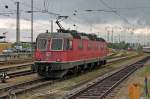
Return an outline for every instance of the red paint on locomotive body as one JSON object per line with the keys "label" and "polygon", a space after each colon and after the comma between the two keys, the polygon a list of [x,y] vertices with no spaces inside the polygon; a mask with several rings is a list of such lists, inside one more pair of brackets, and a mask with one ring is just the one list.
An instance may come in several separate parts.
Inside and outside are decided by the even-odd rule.
{"label": "red paint on locomotive body", "polygon": [[[106,42],[96,41],[89,40],[85,39],[74,39],[70,40],[72,41],[72,49],[67,50],[63,50],[57,51],[51,50],[49,45],[52,43],[48,42],[47,47],[45,51],[41,51],[38,49],[36,49],[35,57],[37,61],[42,61],[50,63],[51,62],[70,62],[82,60],[85,61],[83,60],[88,60],[96,58],[102,58],[107,56],[107,44]],[[79,44],[82,43],[81,45],[81,49],[79,45]]]}

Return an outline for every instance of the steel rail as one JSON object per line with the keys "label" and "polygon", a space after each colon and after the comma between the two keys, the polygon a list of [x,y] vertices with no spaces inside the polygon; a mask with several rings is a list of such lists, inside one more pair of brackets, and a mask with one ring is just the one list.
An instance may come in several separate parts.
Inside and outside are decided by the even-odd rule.
{"label": "steel rail", "polygon": [[9,75],[9,78],[19,77],[20,76],[29,75],[35,73],[34,71],[30,70],[26,70],[24,71],[16,72],[7,74],[8,77]]}
{"label": "steel rail", "polygon": [[33,65],[33,63],[27,63],[25,64],[18,64],[17,66],[17,64],[13,66],[9,66],[3,67],[1,68],[0,66],[0,72],[9,71],[15,69],[22,68]]}
{"label": "steel rail", "polygon": [[146,61],[147,62],[150,58],[150,56],[148,56],[143,59],[130,65],[123,68],[122,69],[115,72],[110,75],[107,76],[102,79],[94,80],[93,83],[90,84],[81,88],[80,90],[80,88],[64,95],[62,98],[65,99],[102,99],[106,97],[109,93],[111,93],[114,88],[115,88],[121,83],[129,76],[133,73],[138,69],[142,67]]}
{"label": "steel rail", "polygon": [[0,89],[0,99],[6,99],[12,94],[17,94],[25,92],[33,89],[38,88],[45,85],[51,84],[55,81],[51,80],[46,80],[42,78],[38,79],[37,79],[30,81],[29,81],[15,85],[10,86],[3,88]]}

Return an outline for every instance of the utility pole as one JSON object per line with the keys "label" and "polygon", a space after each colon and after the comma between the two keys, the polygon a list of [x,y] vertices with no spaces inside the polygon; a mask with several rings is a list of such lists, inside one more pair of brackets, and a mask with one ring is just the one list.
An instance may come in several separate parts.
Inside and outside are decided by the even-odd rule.
{"label": "utility pole", "polygon": [[119,35],[118,39],[120,40],[118,40],[120,44],[121,40],[121,35],[119,33],[118,37]]}
{"label": "utility pole", "polygon": [[53,20],[51,20],[51,33],[53,33]]}
{"label": "utility pole", "polygon": [[109,31],[107,31],[107,42],[109,42]]}
{"label": "utility pole", "polygon": [[31,0],[31,45],[32,51],[33,53],[33,47],[34,49],[33,44],[33,0]]}
{"label": "utility pole", "polygon": [[19,6],[19,2],[16,2],[17,6],[17,14],[16,19],[17,17],[16,22],[16,40],[17,46],[20,42],[20,15]]}
{"label": "utility pole", "polygon": [[107,40],[107,42],[109,42],[109,38],[110,34],[109,32],[110,32],[108,28],[110,27],[105,27],[105,30],[107,34],[106,36]]}
{"label": "utility pole", "polygon": [[112,27],[112,36],[111,39],[113,44],[114,40],[114,37],[113,32],[114,32]]}

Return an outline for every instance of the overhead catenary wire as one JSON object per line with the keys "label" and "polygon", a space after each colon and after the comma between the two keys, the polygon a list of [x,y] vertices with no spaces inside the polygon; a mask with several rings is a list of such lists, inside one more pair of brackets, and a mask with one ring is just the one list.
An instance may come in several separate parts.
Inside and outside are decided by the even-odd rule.
{"label": "overhead catenary wire", "polygon": [[126,10],[130,11],[131,10],[144,9],[150,9],[150,6],[139,6],[137,7],[120,7],[114,8],[112,9],[122,10]]}
{"label": "overhead catenary wire", "polygon": [[[44,10],[37,7],[33,7],[36,9],[41,11],[41,13],[45,13],[53,15],[54,15],[56,14],[52,12],[52,13],[48,11],[48,7],[49,3],[48,0],[44,0],[45,9],[47,10],[42,11]],[[127,23],[130,24],[127,19],[117,12],[115,11],[112,13],[114,13],[121,18]],[[110,11],[113,9],[117,10],[116,9],[118,8],[113,8],[106,4],[105,2],[101,0],[99,0],[103,2],[100,3],[102,3],[110,9],[112,9]],[[20,3],[23,5],[29,7],[30,5],[26,3],[22,2]],[[110,12],[106,10],[105,12]],[[15,0],[10,0],[13,1],[15,2]],[[121,8],[120,7],[120,9],[121,9]],[[122,7],[122,9],[123,9],[123,8]],[[125,8],[124,7],[124,9],[125,9]]]}
{"label": "overhead catenary wire", "polygon": [[[55,17],[59,15],[61,15],[53,12],[47,11],[46,11],[37,7],[34,6],[33,8],[37,10],[39,11],[37,12],[45,13],[51,15]],[[32,6],[28,4],[23,2],[20,2],[20,4],[26,6],[26,7],[30,7]],[[17,1],[13,0],[9,0],[15,3]]]}
{"label": "overhead catenary wire", "polygon": [[[58,14],[47,11],[41,9],[37,7],[34,7],[34,9],[38,10],[34,12],[44,13],[55,16],[58,16],[56,15]],[[23,2],[20,2],[20,4],[26,6],[26,7],[30,7],[31,5],[28,4]],[[24,9],[25,10],[20,10],[21,13],[27,13],[28,11]],[[10,0],[14,5],[16,2],[16,0]],[[16,13],[16,10],[12,10],[12,12]],[[31,12],[31,11],[30,10],[30,12]]]}
{"label": "overhead catenary wire", "polygon": [[[42,27],[43,26],[47,26],[48,24],[40,22],[35,21],[35,24],[39,24],[37,25]],[[22,14],[21,16],[21,19],[25,21],[30,22],[31,20],[29,18],[25,18]],[[4,16],[10,18],[12,17],[12,15],[8,15],[2,14],[0,12],[0,16]]]}
{"label": "overhead catenary wire", "polygon": [[[37,10],[39,10],[34,12],[38,12],[45,13],[52,15],[57,16],[60,14],[49,12],[48,9],[48,5],[46,6],[47,8],[46,9],[48,10],[45,10],[38,8],[34,6],[33,8]],[[40,22],[35,21],[37,22],[34,23],[40,24],[41,28],[43,25],[44,27],[49,24],[44,24]],[[21,2],[19,3],[27,7],[28,7],[32,6],[23,2]],[[23,18],[23,20],[28,21],[30,21],[30,19],[27,19]],[[12,0],[13,3],[15,3],[15,0]],[[45,3],[47,3],[49,1],[47,0]],[[26,12],[25,10],[24,12]]]}
{"label": "overhead catenary wire", "polygon": [[[135,26],[132,24],[124,17],[119,13],[117,11],[113,13],[115,14],[120,17],[120,18],[124,20],[124,22],[125,22],[130,25],[130,26],[134,28]],[[111,10],[114,9],[102,0],[98,0],[109,9]],[[116,10],[116,9],[115,8],[115,10]]]}
{"label": "overhead catenary wire", "polygon": [[[131,25],[127,19],[121,15],[116,11],[114,12],[112,12],[121,18],[127,23]],[[111,7],[106,3],[102,0],[98,0],[109,9],[112,10],[114,10],[114,8]],[[117,9],[115,9],[115,10],[116,10]]]}

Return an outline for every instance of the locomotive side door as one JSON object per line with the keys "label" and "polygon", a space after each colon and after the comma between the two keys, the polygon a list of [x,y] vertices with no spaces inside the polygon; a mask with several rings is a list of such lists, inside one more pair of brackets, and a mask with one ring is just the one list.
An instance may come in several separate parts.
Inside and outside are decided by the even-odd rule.
{"label": "locomotive side door", "polygon": [[66,39],[66,49],[67,57],[67,61],[72,61],[74,57],[74,56],[73,53],[74,55],[73,50],[73,40],[71,39]]}

